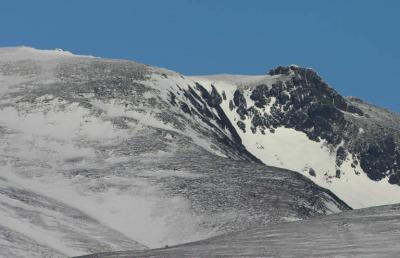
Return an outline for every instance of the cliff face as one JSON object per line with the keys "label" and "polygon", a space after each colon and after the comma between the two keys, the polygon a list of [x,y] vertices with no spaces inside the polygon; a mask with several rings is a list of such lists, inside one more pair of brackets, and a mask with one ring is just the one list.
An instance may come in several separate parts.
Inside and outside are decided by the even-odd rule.
{"label": "cliff face", "polygon": [[[290,75],[291,79],[273,86],[269,96],[267,92],[264,97],[256,93],[253,97],[254,101],[267,100],[272,97],[276,97],[276,112],[271,118],[277,122],[274,126],[283,125],[306,133],[311,140],[317,141],[321,139],[326,140],[329,145],[338,146],[342,141],[345,145],[337,150],[337,165],[342,163],[346,151],[357,158],[363,171],[373,180],[379,181],[387,177],[391,184],[399,184],[400,166],[400,150],[399,146],[400,132],[400,118],[397,114],[389,112],[362,102],[344,98],[331,88],[313,71],[313,70],[290,66],[292,67],[279,67],[270,71],[271,75],[281,74]],[[286,96],[287,91],[291,99],[280,95]]]}
{"label": "cliff face", "polygon": [[[353,207],[363,207],[388,203],[397,203],[400,197],[398,190],[400,167],[400,117],[396,114],[367,104],[354,98],[345,98],[328,85],[314,70],[295,66],[277,67],[264,76],[208,76],[193,78],[198,84],[214,94],[221,104],[220,105],[236,129],[246,149],[263,163],[300,172],[318,184],[331,190]],[[355,196],[364,195],[365,188],[365,194],[370,196],[369,201]]]}

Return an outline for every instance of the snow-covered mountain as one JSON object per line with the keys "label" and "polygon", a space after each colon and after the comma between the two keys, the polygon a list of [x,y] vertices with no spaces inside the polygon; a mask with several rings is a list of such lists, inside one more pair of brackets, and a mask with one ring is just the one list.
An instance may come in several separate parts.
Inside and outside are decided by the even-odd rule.
{"label": "snow-covered mountain", "polygon": [[309,218],[355,208],[400,202],[399,171],[399,118],[396,114],[374,107],[354,98],[345,99],[332,89],[312,70],[293,66],[274,69],[268,75],[252,76],[234,76],[230,75],[189,77],[167,70],[127,61],[103,59],[89,56],[77,56],[61,50],[50,51],[20,47],[0,49],[0,245],[5,257],[71,256],[92,253],[151,248],[203,239],[220,234],[262,225]]}

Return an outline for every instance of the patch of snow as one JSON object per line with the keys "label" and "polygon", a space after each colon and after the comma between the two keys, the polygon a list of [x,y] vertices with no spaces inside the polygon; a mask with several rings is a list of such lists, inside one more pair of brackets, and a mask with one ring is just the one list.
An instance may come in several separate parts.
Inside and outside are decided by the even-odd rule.
{"label": "patch of snow", "polygon": [[22,113],[11,107],[0,109],[0,125],[7,127],[14,130],[28,134],[43,136],[49,136],[55,139],[65,140],[80,136],[87,137],[91,139],[108,138],[113,138],[120,135],[120,131],[118,134],[110,121],[104,121],[94,116],[90,116],[90,112],[86,109],[78,105],[78,103],[74,103],[62,110],[52,110],[45,113],[41,112]]}

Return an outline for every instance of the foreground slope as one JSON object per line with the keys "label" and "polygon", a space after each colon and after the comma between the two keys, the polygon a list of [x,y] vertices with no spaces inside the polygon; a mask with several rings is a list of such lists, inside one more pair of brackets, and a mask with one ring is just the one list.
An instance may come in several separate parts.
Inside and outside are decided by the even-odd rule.
{"label": "foreground slope", "polygon": [[150,256],[163,257],[199,257],[222,256],[233,256],[282,257],[398,257],[400,250],[398,243],[400,236],[400,204],[355,210],[313,219],[279,224],[232,233],[197,242],[165,248],[145,251],[138,251],[95,254],[84,257],[91,258],[111,258],[146,257]]}
{"label": "foreground slope", "polygon": [[2,48],[0,53],[0,248],[4,257],[18,257],[69,256],[100,252],[151,248],[193,241],[262,224],[272,224],[284,221],[302,219],[349,210],[348,206],[329,191],[318,186],[302,175],[283,169],[266,166],[243,145],[241,137],[219,104],[218,96],[213,92],[206,92],[192,80],[174,72],[126,61],[77,56],[65,51],[46,51],[27,48]]}

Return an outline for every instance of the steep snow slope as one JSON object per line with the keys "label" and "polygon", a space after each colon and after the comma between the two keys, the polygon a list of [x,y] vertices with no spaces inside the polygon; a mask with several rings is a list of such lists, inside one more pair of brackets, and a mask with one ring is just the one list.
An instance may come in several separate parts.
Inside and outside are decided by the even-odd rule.
{"label": "steep snow slope", "polygon": [[400,236],[400,205],[390,205],[356,210],[307,220],[277,224],[269,227],[252,229],[228,234],[197,242],[160,249],[141,251],[107,253],[84,256],[90,258],[105,258],[110,257],[117,258],[140,257],[209,257],[213,256],[254,257],[380,257],[397,257],[400,250],[398,243]]}
{"label": "steep snow slope", "polygon": [[[171,71],[126,61],[77,56],[61,51],[45,51],[28,48],[2,48],[0,53],[0,218],[2,255],[6,257],[19,256],[40,257],[53,255],[68,256],[108,251],[140,249],[193,241],[262,224],[270,224],[334,213],[349,209],[347,205],[330,192],[318,186],[299,174],[265,165],[242,144],[242,139],[222,108],[215,92],[207,92],[192,80]],[[34,245],[34,249],[26,248]]]}
{"label": "steep snow slope", "polygon": [[[296,171],[308,177],[319,185],[329,189],[352,207],[359,208],[400,202],[400,188],[396,181],[400,171],[399,167],[400,157],[399,144],[395,142],[400,139],[400,118],[394,114],[366,104],[360,106],[362,102],[351,104],[331,89],[311,70],[292,66],[288,68],[279,68],[270,75],[258,76],[243,76],[231,75],[192,77],[192,79],[209,92],[214,91],[222,97],[220,105],[238,133],[246,149],[265,164]],[[374,142],[378,151],[368,151]]]}

